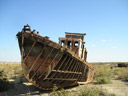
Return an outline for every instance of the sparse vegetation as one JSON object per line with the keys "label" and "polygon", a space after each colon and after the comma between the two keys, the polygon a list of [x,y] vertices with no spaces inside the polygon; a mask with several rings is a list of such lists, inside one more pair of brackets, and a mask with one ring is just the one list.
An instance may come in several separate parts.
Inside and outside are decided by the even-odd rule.
{"label": "sparse vegetation", "polygon": [[[82,89],[79,90],[80,87],[75,87],[79,89],[74,91],[69,91],[66,89],[65,91],[63,88],[59,90],[56,90],[59,88],[55,87],[54,87],[52,92],[50,93],[46,93],[49,94],[49,96],[114,96],[116,95],[112,94],[107,93],[110,91],[105,91],[105,89],[100,89],[102,88],[98,86],[110,86],[109,85],[109,83],[108,85],[107,83],[113,82],[112,78],[120,79],[116,81],[118,81],[123,82],[120,80],[128,80],[128,68],[121,67],[121,68],[112,67],[112,69],[110,65],[104,65],[100,64],[96,65],[95,63],[94,67],[95,65],[95,73],[94,82],[95,80],[97,84],[90,84],[92,85],[91,87],[87,85],[85,86],[87,87],[83,87],[86,85],[83,85]],[[15,63],[5,63],[1,64],[0,62],[1,67],[0,68],[0,91],[5,91],[9,89],[11,85],[11,89],[13,88],[13,90],[17,90],[18,89],[14,89],[21,84],[22,88],[23,86],[24,79],[23,74],[21,64]],[[8,81],[13,79],[14,80],[11,84],[10,81]],[[20,93],[20,88],[18,90]],[[38,89],[37,89],[39,92],[41,92]],[[112,63],[113,65],[111,66],[114,66],[114,64]],[[100,84],[104,84],[105,85],[102,85]],[[113,85],[115,84],[113,83],[112,83]],[[14,87],[12,87],[13,85]],[[42,93],[38,93],[40,94]]]}
{"label": "sparse vegetation", "polygon": [[111,79],[107,77],[97,77],[96,80],[97,84],[107,84],[112,82],[110,81]]}
{"label": "sparse vegetation", "polygon": [[83,89],[81,89],[80,93],[76,96],[115,96],[115,94],[109,94],[105,92],[103,92],[103,90],[96,87],[87,87],[87,86]]}
{"label": "sparse vegetation", "polygon": [[128,68],[118,68],[114,70],[114,75],[118,76],[117,77],[117,79],[126,80],[128,80]]}
{"label": "sparse vegetation", "polygon": [[110,67],[111,66],[107,66],[99,65],[96,67],[95,75],[95,79],[97,84],[107,84],[111,82],[112,72],[113,72]]}
{"label": "sparse vegetation", "polygon": [[55,85],[52,92],[50,95],[51,96],[70,96],[68,92],[66,92],[63,88],[59,91],[56,90],[58,89]]}
{"label": "sparse vegetation", "polygon": [[78,95],[79,96],[99,96],[100,94],[100,92],[98,88],[92,88],[84,87],[86,88],[82,89]]}
{"label": "sparse vegetation", "polygon": [[23,76],[22,68],[20,63],[0,63],[1,67],[0,66],[0,70],[4,70],[4,72],[9,80],[10,79],[12,79],[10,78],[16,79],[14,78]]}
{"label": "sparse vegetation", "polygon": [[5,91],[9,89],[9,82],[6,77],[6,75],[2,69],[0,72],[0,92],[3,91]]}

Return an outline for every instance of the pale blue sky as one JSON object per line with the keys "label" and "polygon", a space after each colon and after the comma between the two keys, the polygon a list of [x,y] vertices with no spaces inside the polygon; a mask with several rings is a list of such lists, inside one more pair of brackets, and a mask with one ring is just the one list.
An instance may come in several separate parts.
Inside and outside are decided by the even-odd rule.
{"label": "pale blue sky", "polygon": [[128,0],[0,0],[0,61],[15,62],[20,62],[20,53],[17,40],[16,37],[17,32],[22,30],[20,29],[22,29],[24,25],[29,24],[33,30],[34,29],[35,29],[40,32],[40,35],[45,36],[49,36],[52,41],[58,42],[58,37],[63,37],[65,34],[65,32],[74,32],[78,33],[78,32],[87,34],[85,38],[86,46],[86,47],[88,51],[88,56],[87,60],[90,62],[128,62],[128,7]]}

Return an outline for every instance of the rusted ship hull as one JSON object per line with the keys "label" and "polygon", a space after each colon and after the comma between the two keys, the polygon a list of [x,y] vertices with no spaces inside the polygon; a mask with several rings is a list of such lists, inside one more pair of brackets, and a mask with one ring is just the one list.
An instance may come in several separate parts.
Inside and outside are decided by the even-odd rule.
{"label": "rusted ship hull", "polygon": [[52,89],[55,85],[56,86],[59,88],[70,86],[78,84],[78,82],[88,82],[92,81],[94,73],[93,67],[88,63],[80,59],[77,55],[72,52],[67,48],[65,48],[58,44],[50,40],[46,37],[43,37],[39,35],[32,32],[24,32],[24,29],[23,31],[18,33],[17,36],[21,53],[22,59],[22,65],[25,77],[37,87],[41,89],[48,90]]}

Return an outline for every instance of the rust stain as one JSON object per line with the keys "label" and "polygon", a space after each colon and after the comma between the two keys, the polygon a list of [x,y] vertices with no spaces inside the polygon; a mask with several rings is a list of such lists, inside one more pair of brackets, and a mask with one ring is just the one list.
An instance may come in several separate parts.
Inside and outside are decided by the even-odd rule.
{"label": "rust stain", "polygon": [[76,85],[78,85],[79,82],[85,82],[87,83],[92,81],[94,76],[94,69],[92,65],[86,61],[87,55],[87,51],[85,47],[85,43],[84,40],[86,34],[84,33],[72,33],[66,32],[64,37],[59,38],[59,44],[54,42],[54,41],[49,40],[49,37],[43,37],[39,35],[39,32],[35,33],[37,32],[35,30],[31,31],[31,29],[29,25],[25,25],[21,32],[18,33],[17,36],[21,53],[22,59],[22,65],[25,77],[36,86],[41,89],[46,90],[51,90],[55,85],[59,88]]}

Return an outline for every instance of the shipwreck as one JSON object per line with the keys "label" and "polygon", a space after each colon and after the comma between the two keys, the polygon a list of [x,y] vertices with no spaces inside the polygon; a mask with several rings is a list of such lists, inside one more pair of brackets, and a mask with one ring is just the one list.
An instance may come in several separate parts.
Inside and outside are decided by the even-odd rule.
{"label": "shipwreck", "polygon": [[93,79],[94,73],[94,69],[92,65],[86,61],[87,56],[87,52],[85,46],[84,38],[86,34],[78,33],[73,33],[65,32],[65,38],[61,37],[60,39],[59,37],[59,43],[57,43],[51,40],[50,41],[48,36],[46,36],[44,37],[39,35],[39,32],[35,32],[35,30],[31,31],[30,25],[26,24],[20,33],[19,31],[17,35],[20,50],[21,54],[21,62],[24,75],[27,79],[27,80],[31,82],[37,87],[44,90],[49,90],[53,89],[54,86],[57,86],[59,88],[67,87],[70,86],[77,85],[81,82],[83,82],[87,83],[92,81]]}

